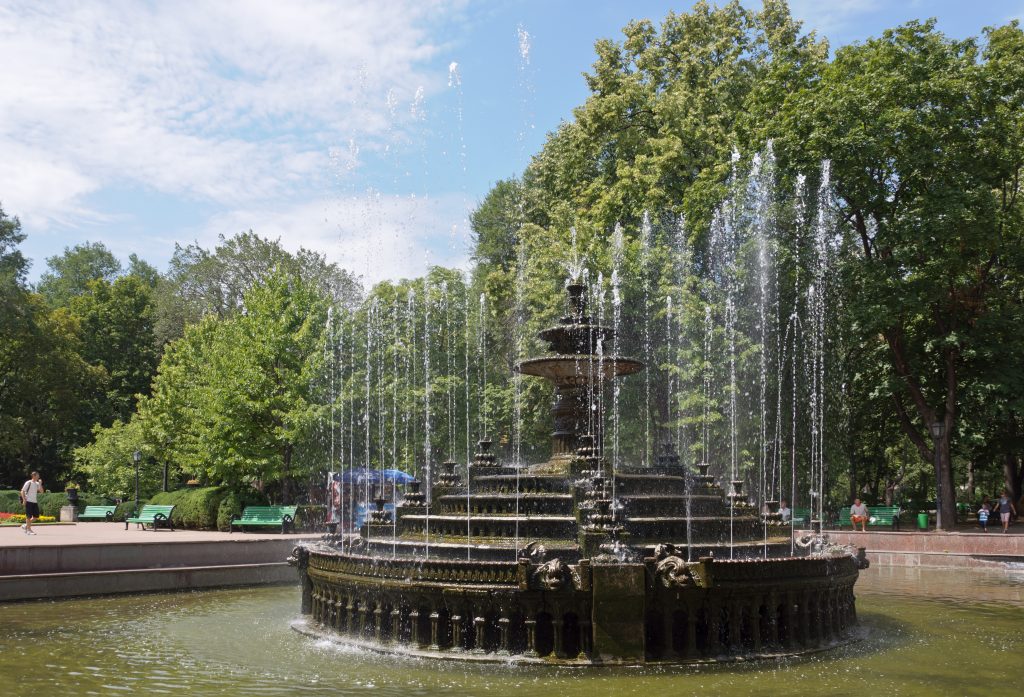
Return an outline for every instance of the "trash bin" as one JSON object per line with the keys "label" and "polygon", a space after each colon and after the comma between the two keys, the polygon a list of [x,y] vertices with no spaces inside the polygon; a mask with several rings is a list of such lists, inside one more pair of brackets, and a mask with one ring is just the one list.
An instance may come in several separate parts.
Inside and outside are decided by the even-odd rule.
{"label": "trash bin", "polygon": [[926,512],[920,512],[917,517],[918,525],[919,530],[927,530],[929,523],[929,514]]}

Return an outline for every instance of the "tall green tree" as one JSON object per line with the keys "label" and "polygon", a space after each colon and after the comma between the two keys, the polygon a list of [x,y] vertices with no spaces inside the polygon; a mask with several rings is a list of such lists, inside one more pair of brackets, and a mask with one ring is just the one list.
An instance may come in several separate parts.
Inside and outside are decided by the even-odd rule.
{"label": "tall green tree", "polygon": [[145,402],[140,413],[147,442],[162,445],[173,461],[186,471],[218,483],[278,485],[287,500],[295,496],[295,480],[303,479],[310,460],[299,458],[324,410],[324,396],[316,391],[323,364],[323,335],[329,300],[304,281],[282,271],[270,274],[242,295],[244,312],[223,319],[212,315],[186,328],[184,337],[170,344],[155,379],[153,397]]}
{"label": "tall green tree", "polygon": [[71,299],[68,311],[77,319],[82,339],[80,355],[90,364],[102,368],[106,376],[106,389],[92,401],[93,419],[103,425],[110,425],[116,418],[126,422],[135,410],[137,397],[148,394],[159,356],[154,336],[154,304],[152,287],[138,275],[126,275],[111,282],[104,279],[92,280],[84,293]]}
{"label": "tall green tree", "polygon": [[111,282],[119,276],[123,270],[120,262],[102,242],[87,242],[71,247],[66,247],[63,253],[47,258],[48,270],[41,275],[37,289],[54,307],[68,306],[73,298],[88,292],[89,285],[93,280],[101,279]]}
{"label": "tall green tree", "polygon": [[882,336],[889,350],[888,388],[902,429],[926,462],[934,461],[942,528],[955,527],[955,492],[951,448],[961,422],[961,404],[968,365],[994,338],[983,329],[999,304],[991,302],[1006,275],[1019,276],[1022,270],[1020,175],[1024,155],[1020,105],[1024,96],[1024,42],[1016,23],[987,33],[988,44],[981,50],[975,40],[954,41],[936,30],[933,22],[912,22],[868,41],[841,48],[816,83],[796,92],[788,101],[778,135],[795,167],[809,169],[819,160],[829,160],[839,211],[859,241],[859,254],[854,260],[856,293],[851,302],[859,339]]}

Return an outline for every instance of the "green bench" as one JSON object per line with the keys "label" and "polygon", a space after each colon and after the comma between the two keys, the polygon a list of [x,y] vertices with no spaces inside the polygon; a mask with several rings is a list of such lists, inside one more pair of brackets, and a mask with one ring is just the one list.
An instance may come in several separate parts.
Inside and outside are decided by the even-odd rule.
{"label": "green bench", "polygon": [[233,532],[234,526],[273,527],[280,527],[283,535],[289,528],[294,532],[294,522],[298,506],[247,506],[241,515],[233,518],[230,524],[229,532]]}
{"label": "green bench", "polygon": [[793,509],[792,518],[792,523],[794,527],[805,528],[809,525],[810,519],[810,508],[798,508]]}
{"label": "green bench", "polygon": [[88,520],[97,520],[112,521],[116,506],[96,505],[91,506],[87,506],[83,512],[79,514],[78,519],[83,521]]}
{"label": "green bench", "polygon": [[[871,527],[889,527],[895,530],[899,530],[900,518],[902,510],[899,506],[868,506],[869,518],[867,525]],[[846,507],[840,510],[838,521],[840,527],[848,526],[852,526],[850,511],[850,507]]]}
{"label": "green bench", "polygon": [[127,531],[129,523],[135,523],[142,526],[144,530],[147,524],[152,526],[154,532],[159,526],[167,527],[173,531],[173,524],[171,515],[175,505],[161,505],[145,504],[138,516],[125,518],[125,528]]}

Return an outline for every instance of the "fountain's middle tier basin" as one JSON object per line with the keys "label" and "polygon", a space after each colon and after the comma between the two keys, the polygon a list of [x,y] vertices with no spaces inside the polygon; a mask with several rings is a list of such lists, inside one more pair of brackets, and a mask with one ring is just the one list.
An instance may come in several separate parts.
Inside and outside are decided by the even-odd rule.
{"label": "fountain's middle tier basin", "polygon": [[571,354],[565,355],[560,354],[529,359],[520,363],[518,369],[521,374],[545,378],[560,386],[581,386],[598,383],[638,372],[644,368],[643,363],[633,359],[617,356],[606,356],[602,357],[584,354],[575,355]]}

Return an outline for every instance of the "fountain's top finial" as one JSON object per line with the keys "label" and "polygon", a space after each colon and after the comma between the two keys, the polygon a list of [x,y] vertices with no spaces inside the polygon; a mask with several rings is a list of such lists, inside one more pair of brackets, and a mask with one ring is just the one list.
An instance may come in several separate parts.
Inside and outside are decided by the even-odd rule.
{"label": "fountain's top finial", "polygon": [[574,279],[570,279],[566,286],[566,290],[568,295],[568,303],[571,317],[577,320],[581,320],[585,315],[587,306],[586,291],[586,285],[580,283]]}

